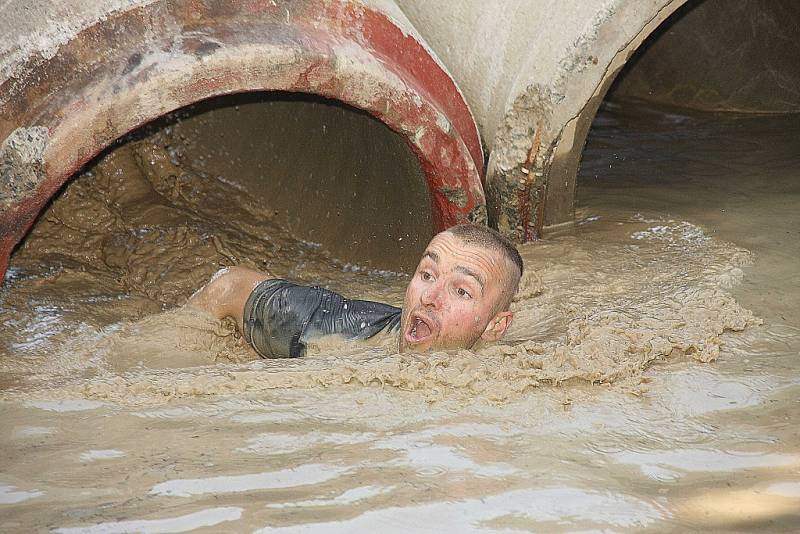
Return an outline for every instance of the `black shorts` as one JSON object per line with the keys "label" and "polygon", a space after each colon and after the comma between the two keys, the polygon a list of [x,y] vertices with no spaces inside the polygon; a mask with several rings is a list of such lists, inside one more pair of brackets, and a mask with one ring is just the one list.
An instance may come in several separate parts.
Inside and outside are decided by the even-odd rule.
{"label": "black shorts", "polygon": [[401,309],[393,306],[376,302],[346,299],[337,293],[317,286],[302,286],[280,279],[269,279],[257,285],[247,300],[244,310],[244,337],[260,356],[267,358],[301,357],[305,354],[307,341],[316,337],[333,334],[338,334],[349,340],[361,340],[370,338],[382,331],[393,332],[399,328]]}

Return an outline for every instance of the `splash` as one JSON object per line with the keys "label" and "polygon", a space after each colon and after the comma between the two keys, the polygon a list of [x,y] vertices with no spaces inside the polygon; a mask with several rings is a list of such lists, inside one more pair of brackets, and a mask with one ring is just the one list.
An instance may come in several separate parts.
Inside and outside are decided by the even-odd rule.
{"label": "splash", "polygon": [[120,147],[75,181],[47,211],[14,259],[9,289],[4,290],[1,314],[15,319],[5,322],[3,336],[14,341],[2,359],[7,384],[0,396],[31,399],[83,398],[135,405],[156,404],[182,397],[244,394],[282,388],[386,387],[418,392],[429,400],[452,398],[505,402],[538,387],[576,382],[638,384],[646,369],[659,362],[688,358],[709,363],[718,357],[726,331],[740,331],[760,321],[736,303],[727,290],[739,283],[751,254],[705,234],[702,228],[685,221],[639,215],[618,220],[589,217],[573,231],[521,249],[527,267],[513,305],[515,320],[503,343],[469,350],[416,354],[397,354],[397,339],[381,339],[366,345],[351,345],[331,340],[318,343],[303,360],[260,361],[246,345],[230,322],[221,323],[180,306],[219,267],[240,264],[303,282],[321,283],[350,296],[400,304],[408,278],[403,274],[354,268],[317,246],[292,237],[259,202],[243,194],[236,181],[204,175],[174,149],[168,131]]}

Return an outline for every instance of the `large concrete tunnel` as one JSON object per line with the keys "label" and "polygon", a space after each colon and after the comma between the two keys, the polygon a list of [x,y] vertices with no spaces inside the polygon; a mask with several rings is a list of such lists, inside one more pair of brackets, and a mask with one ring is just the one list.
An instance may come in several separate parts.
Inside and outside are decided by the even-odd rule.
{"label": "large concrete tunnel", "polygon": [[[481,180],[483,153],[471,114],[455,83],[391,2],[303,1],[266,2],[237,0],[208,4],[180,1],[69,3],[51,2],[38,5],[33,17],[21,1],[4,4],[10,17],[5,19],[0,97],[3,176],[0,246],[0,271],[5,271],[10,253],[32,224],[40,210],[75,172],[121,136],[174,110],[223,94],[276,91],[315,95],[336,101],[352,110],[332,117],[331,106],[292,102],[294,116],[317,115],[311,122],[344,129],[334,135],[351,143],[369,136],[384,148],[368,143],[360,147],[375,163],[365,180],[404,180],[392,190],[373,188],[373,197],[356,199],[390,213],[403,209],[409,195],[396,194],[423,176],[429,205],[421,207],[432,224],[425,234],[464,221],[485,222],[485,204]],[[403,140],[379,141],[384,132],[364,119],[354,136],[352,120],[356,109],[370,114]],[[359,238],[363,228],[342,223],[318,238],[331,242]],[[291,152],[296,159],[329,160],[337,157],[306,138],[308,152],[301,155],[301,146]],[[313,199],[295,198],[297,210],[320,211]],[[313,172],[299,163],[300,173],[293,180],[313,180]],[[335,169],[343,176],[358,174],[352,166]],[[379,226],[378,233],[389,235],[403,231],[398,228],[388,232]],[[409,164],[408,152],[416,156],[416,165]],[[326,202],[336,203],[342,196],[332,195]],[[327,148],[342,149],[333,142]]]}
{"label": "large concrete tunnel", "polygon": [[[712,94],[725,81],[736,95],[750,94],[749,101],[774,102],[783,98],[796,103],[797,71],[797,8],[793,2],[749,0],[724,1],[648,0],[529,2],[502,0],[491,2],[455,2],[459,9],[443,10],[436,3],[413,0],[398,0],[399,5],[441,58],[460,85],[475,116],[489,156],[485,182],[490,223],[518,241],[534,239],[553,227],[574,222],[575,181],[588,132],[599,107],[615,80],[631,59],[636,59],[643,44],[658,41],[663,32],[671,34],[652,49],[660,57],[634,75],[655,84],[671,80],[672,72],[692,64],[685,76],[694,76],[693,88],[656,87],[685,105],[685,98],[713,100],[730,109],[721,94]],[[634,84],[632,77],[624,90],[628,95],[650,93],[655,88]],[[651,71],[661,69],[663,76],[656,82]]]}
{"label": "large concrete tunnel", "polygon": [[[338,130],[336,138],[278,136],[299,167],[295,175],[284,173],[259,194],[274,198],[302,238],[339,247],[354,260],[382,265],[379,252],[404,237],[417,244],[434,231],[464,221],[488,222],[519,242],[535,239],[574,219],[575,182],[586,137],[600,104],[622,70],[628,70],[614,94],[706,109],[793,111],[798,110],[797,7],[790,1],[744,0],[674,0],[452,1],[449,7],[421,0],[231,0],[209,3],[181,0],[44,1],[31,6],[21,0],[11,0],[0,9],[0,172],[0,271],[41,210],[74,173],[122,136],[171,112],[224,95],[253,93],[262,96],[244,97],[248,120],[234,101],[216,101],[202,139],[210,139],[233,124],[241,125],[240,138],[271,143],[256,117],[271,110],[275,126],[290,116],[302,131],[321,132],[323,127]],[[385,216],[369,236],[341,217],[356,205],[372,209],[371,217]],[[361,163],[331,159],[331,150],[350,155],[363,139],[381,147],[362,150]],[[224,165],[242,177],[265,160],[239,168]],[[355,248],[342,246],[348,239],[365,245]],[[288,211],[289,197],[296,201],[296,212]]]}
{"label": "large concrete tunnel", "polygon": [[[595,156],[581,178],[593,178],[598,186],[606,177],[634,188],[638,182],[657,181],[671,173],[666,168],[682,169],[688,164],[684,180],[708,179],[708,187],[713,187],[715,173],[734,168],[746,161],[757,167],[761,158],[780,160],[791,146],[782,144],[783,130],[800,119],[800,44],[796,41],[800,31],[800,5],[789,0],[742,0],[735,2],[723,0],[694,0],[682,5],[646,40],[621,71],[604,99],[611,113],[597,123],[599,143],[608,146],[608,131],[622,132],[617,125],[607,124],[609,115],[619,119],[632,133],[638,129],[643,149],[638,153],[639,163],[623,161],[636,152],[616,143],[621,153],[604,158]],[[752,182],[765,193],[781,186],[770,182],[769,161],[764,161],[765,171],[755,173]],[[653,135],[658,129],[653,120],[656,115],[675,118],[668,135]],[[730,200],[721,193],[710,209],[720,209]],[[753,142],[747,149],[737,148],[737,137]],[[692,166],[691,159],[708,167],[707,172]],[[762,144],[770,145],[770,139],[776,145],[774,153],[766,150]],[[647,177],[634,178],[625,173],[644,173]],[[727,160],[720,161],[719,155],[728,153]],[[668,178],[661,187],[670,188]],[[605,169],[596,168],[603,160]],[[645,172],[649,160],[653,167]]]}

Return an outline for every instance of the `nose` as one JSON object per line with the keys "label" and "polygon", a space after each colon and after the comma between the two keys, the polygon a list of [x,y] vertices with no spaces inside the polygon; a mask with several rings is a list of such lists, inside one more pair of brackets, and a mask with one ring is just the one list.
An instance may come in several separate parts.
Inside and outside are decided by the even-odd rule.
{"label": "nose", "polygon": [[424,306],[439,310],[442,306],[444,294],[443,282],[437,281],[430,284],[421,295],[421,301]]}

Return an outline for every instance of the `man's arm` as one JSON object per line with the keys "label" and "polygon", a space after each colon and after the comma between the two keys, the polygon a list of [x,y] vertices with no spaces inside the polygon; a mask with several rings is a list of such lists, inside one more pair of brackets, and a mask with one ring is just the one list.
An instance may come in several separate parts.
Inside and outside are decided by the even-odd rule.
{"label": "man's arm", "polygon": [[204,311],[219,319],[230,316],[235,319],[237,327],[244,333],[243,323],[244,305],[255,287],[264,280],[274,278],[272,275],[237,266],[223,268],[213,275],[209,282],[192,295],[188,300],[187,305]]}

